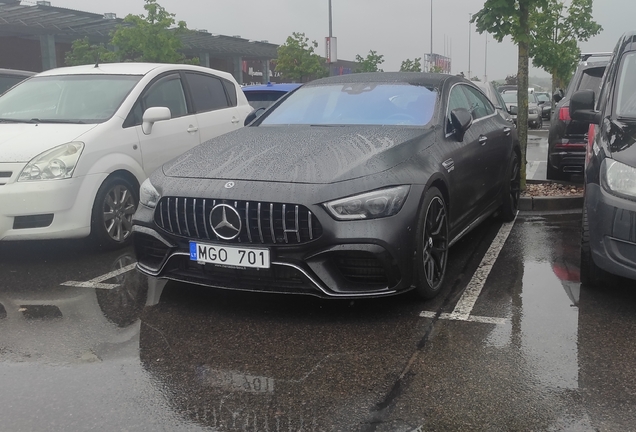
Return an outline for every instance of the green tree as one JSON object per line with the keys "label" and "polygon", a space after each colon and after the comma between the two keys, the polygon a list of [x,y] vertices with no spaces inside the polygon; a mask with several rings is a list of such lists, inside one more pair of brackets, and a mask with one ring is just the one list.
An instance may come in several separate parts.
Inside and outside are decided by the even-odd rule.
{"label": "green tree", "polygon": [[505,84],[508,85],[517,85],[518,83],[517,75],[516,74],[514,75],[508,75],[505,79]]}
{"label": "green tree", "polygon": [[[489,32],[497,42],[502,42],[505,37],[510,36],[518,48],[518,69],[517,73],[518,85],[519,89],[528,89],[528,81],[529,57],[531,38],[531,25],[530,16],[546,8],[547,0],[485,0],[484,7],[472,17],[471,22],[476,23],[476,28],[480,33]],[[525,190],[526,178],[526,156],[528,137],[528,91],[518,91],[518,113],[517,118],[518,132],[521,150],[520,166],[521,170],[521,189]]]}
{"label": "green tree", "polygon": [[[443,73],[444,71],[442,67],[437,65],[431,65],[429,69],[429,73]],[[463,78],[463,71],[461,74]]]}
{"label": "green tree", "polygon": [[477,76],[475,76],[471,78],[471,82],[472,81],[480,82],[481,81],[479,77]]}
{"label": "green tree", "polygon": [[318,45],[316,41],[310,42],[304,33],[295,32],[287,38],[286,43],[278,47],[276,65],[276,71],[281,73],[285,78],[289,80],[302,82],[311,78],[320,78],[329,74],[325,66],[325,60],[314,52]]}
{"label": "green tree", "polygon": [[154,0],[145,0],[146,15],[128,15],[112,34],[109,45],[116,47],[115,51],[108,51],[104,45],[90,45],[87,38],[74,42],[71,50],[66,56],[66,61],[68,65],[94,63],[99,53],[100,62],[129,61],[171,63],[188,63],[199,64],[199,59],[187,59],[180,51],[182,44],[180,36],[188,31],[185,21],[176,22],[175,15],[168,12]]}
{"label": "green tree", "polygon": [[568,7],[560,0],[549,0],[545,8],[532,16],[534,31],[534,36],[531,46],[530,53],[534,66],[542,68],[552,75],[552,93],[554,93],[557,87],[564,88],[575,70],[578,62],[580,52],[578,41],[585,41],[601,32],[603,28],[592,20],[592,8],[593,0],[572,0]]}
{"label": "green tree", "polygon": [[422,72],[421,58],[415,58],[414,60],[406,59],[406,60],[402,62],[400,69],[401,72]]}
{"label": "green tree", "polygon": [[376,51],[370,50],[368,55],[364,58],[358,54],[356,57],[359,67],[355,72],[383,72],[383,70],[377,67],[384,62],[383,55],[378,55]]}

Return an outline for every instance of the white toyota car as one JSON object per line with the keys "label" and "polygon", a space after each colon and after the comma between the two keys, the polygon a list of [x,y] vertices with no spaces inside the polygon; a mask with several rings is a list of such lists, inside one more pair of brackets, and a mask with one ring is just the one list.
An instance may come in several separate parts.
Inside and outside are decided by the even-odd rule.
{"label": "white toyota car", "polygon": [[132,216],[138,204],[139,187],[150,173],[169,160],[205,141],[243,126],[245,119],[252,109],[236,81],[230,74],[200,66],[130,63],[70,67],[46,71],[26,80],[0,97],[0,240],[17,240],[92,237],[103,247],[118,247],[131,240]]}

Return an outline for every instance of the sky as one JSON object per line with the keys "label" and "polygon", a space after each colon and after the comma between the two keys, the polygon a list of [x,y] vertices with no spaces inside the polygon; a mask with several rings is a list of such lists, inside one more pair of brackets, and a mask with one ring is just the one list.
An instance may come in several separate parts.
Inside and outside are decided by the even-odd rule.
{"label": "sky", "polygon": [[[380,67],[387,71],[399,70],[402,60],[423,57],[431,49],[431,6],[432,2],[433,52],[452,57],[452,73],[464,72],[468,76],[470,47],[470,75],[493,80],[516,74],[517,66],[517,50],[510,40],[498,43],[485,34],[478,34],[469,22],[469,16],[483,8],[484,0],[332,0],[333,36],[337,37],[338,59],[354,61],[357,54],[365,57],[371,49],[384,56],[385,61]],[[239,35],[243,38],[281,44],[294,32],[304,33],[309,39],[318,41],[318,54],[325,56],[325,38],[329,32],[328,0],[158,0],[159,4],[175,15],[177,20],[184,20],[190,29],[204,29],[212,33],[232,36]],[[612,51],[618,39],[625,31],[636,30],[636,0],[595,0],[593,17],[605,30],[588,42],[579,43],[583,52]],[[97,13],[115,12],[120,19],[130,13],[143,14],[144,0],[51,0],[51,5]],[[530,76],[549,76],[544,70],[531,68]],[[23,0],[22,4],[35,3],[35,0]]]}

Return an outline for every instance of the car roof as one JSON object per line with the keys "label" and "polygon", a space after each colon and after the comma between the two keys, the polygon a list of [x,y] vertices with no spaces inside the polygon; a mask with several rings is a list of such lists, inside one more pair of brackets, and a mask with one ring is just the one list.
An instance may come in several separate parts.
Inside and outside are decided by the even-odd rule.
{"label": "car roof", "polygon": [[359,73],[335,76],[316,80],[305,84],[305,86],[312,86],[332,84],[367,83],[371,82],[376,83],[384,83],[388,84],[395,83],[404,83],[432,87],[436,87],[441,86],[444,82],[449,81],[471,83],[467,80],[450,74],[442,74],[418,72],[370,72],[368,73]]}
{"label": "car roof", "polygon": [[8,69],[0,68],[0,74],[6,75],[19,76],[28,77],[36,74],[36,72],[26,71],[22,70]]}
{"label": "car roof", "polygon": [[253,85],[242,87],[242,90],[245,92],[260,91],[258,92],[265,91],[272,91],[289,92],[303,85],[299,83],[266,83],[268,84],[257,85]]}
{"label": "car roof", "polygon": [[80,75],[92,74],[99,75],[145,75],[153,71],[162,72],[174,70],[182,70],[211,71],[220,76],[227,78],[231,77],[231,74],[224,72],[200,66],[181,64],[143,63],[126,62],[124,63],[104,63],[97,65],[93,64],[52,69],[38,74],[38,76]]}

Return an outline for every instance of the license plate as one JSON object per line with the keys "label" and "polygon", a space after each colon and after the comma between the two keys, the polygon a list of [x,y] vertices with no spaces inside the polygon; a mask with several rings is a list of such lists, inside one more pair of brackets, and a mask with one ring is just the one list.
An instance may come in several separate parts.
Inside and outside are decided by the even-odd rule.
{"label": "license plate", "polygon": [[205,244],[196,242],[190,242],[190,259],[193,261],[230,266],[252,268],[270,268],[270,249],[260,248],[233,247]]}

